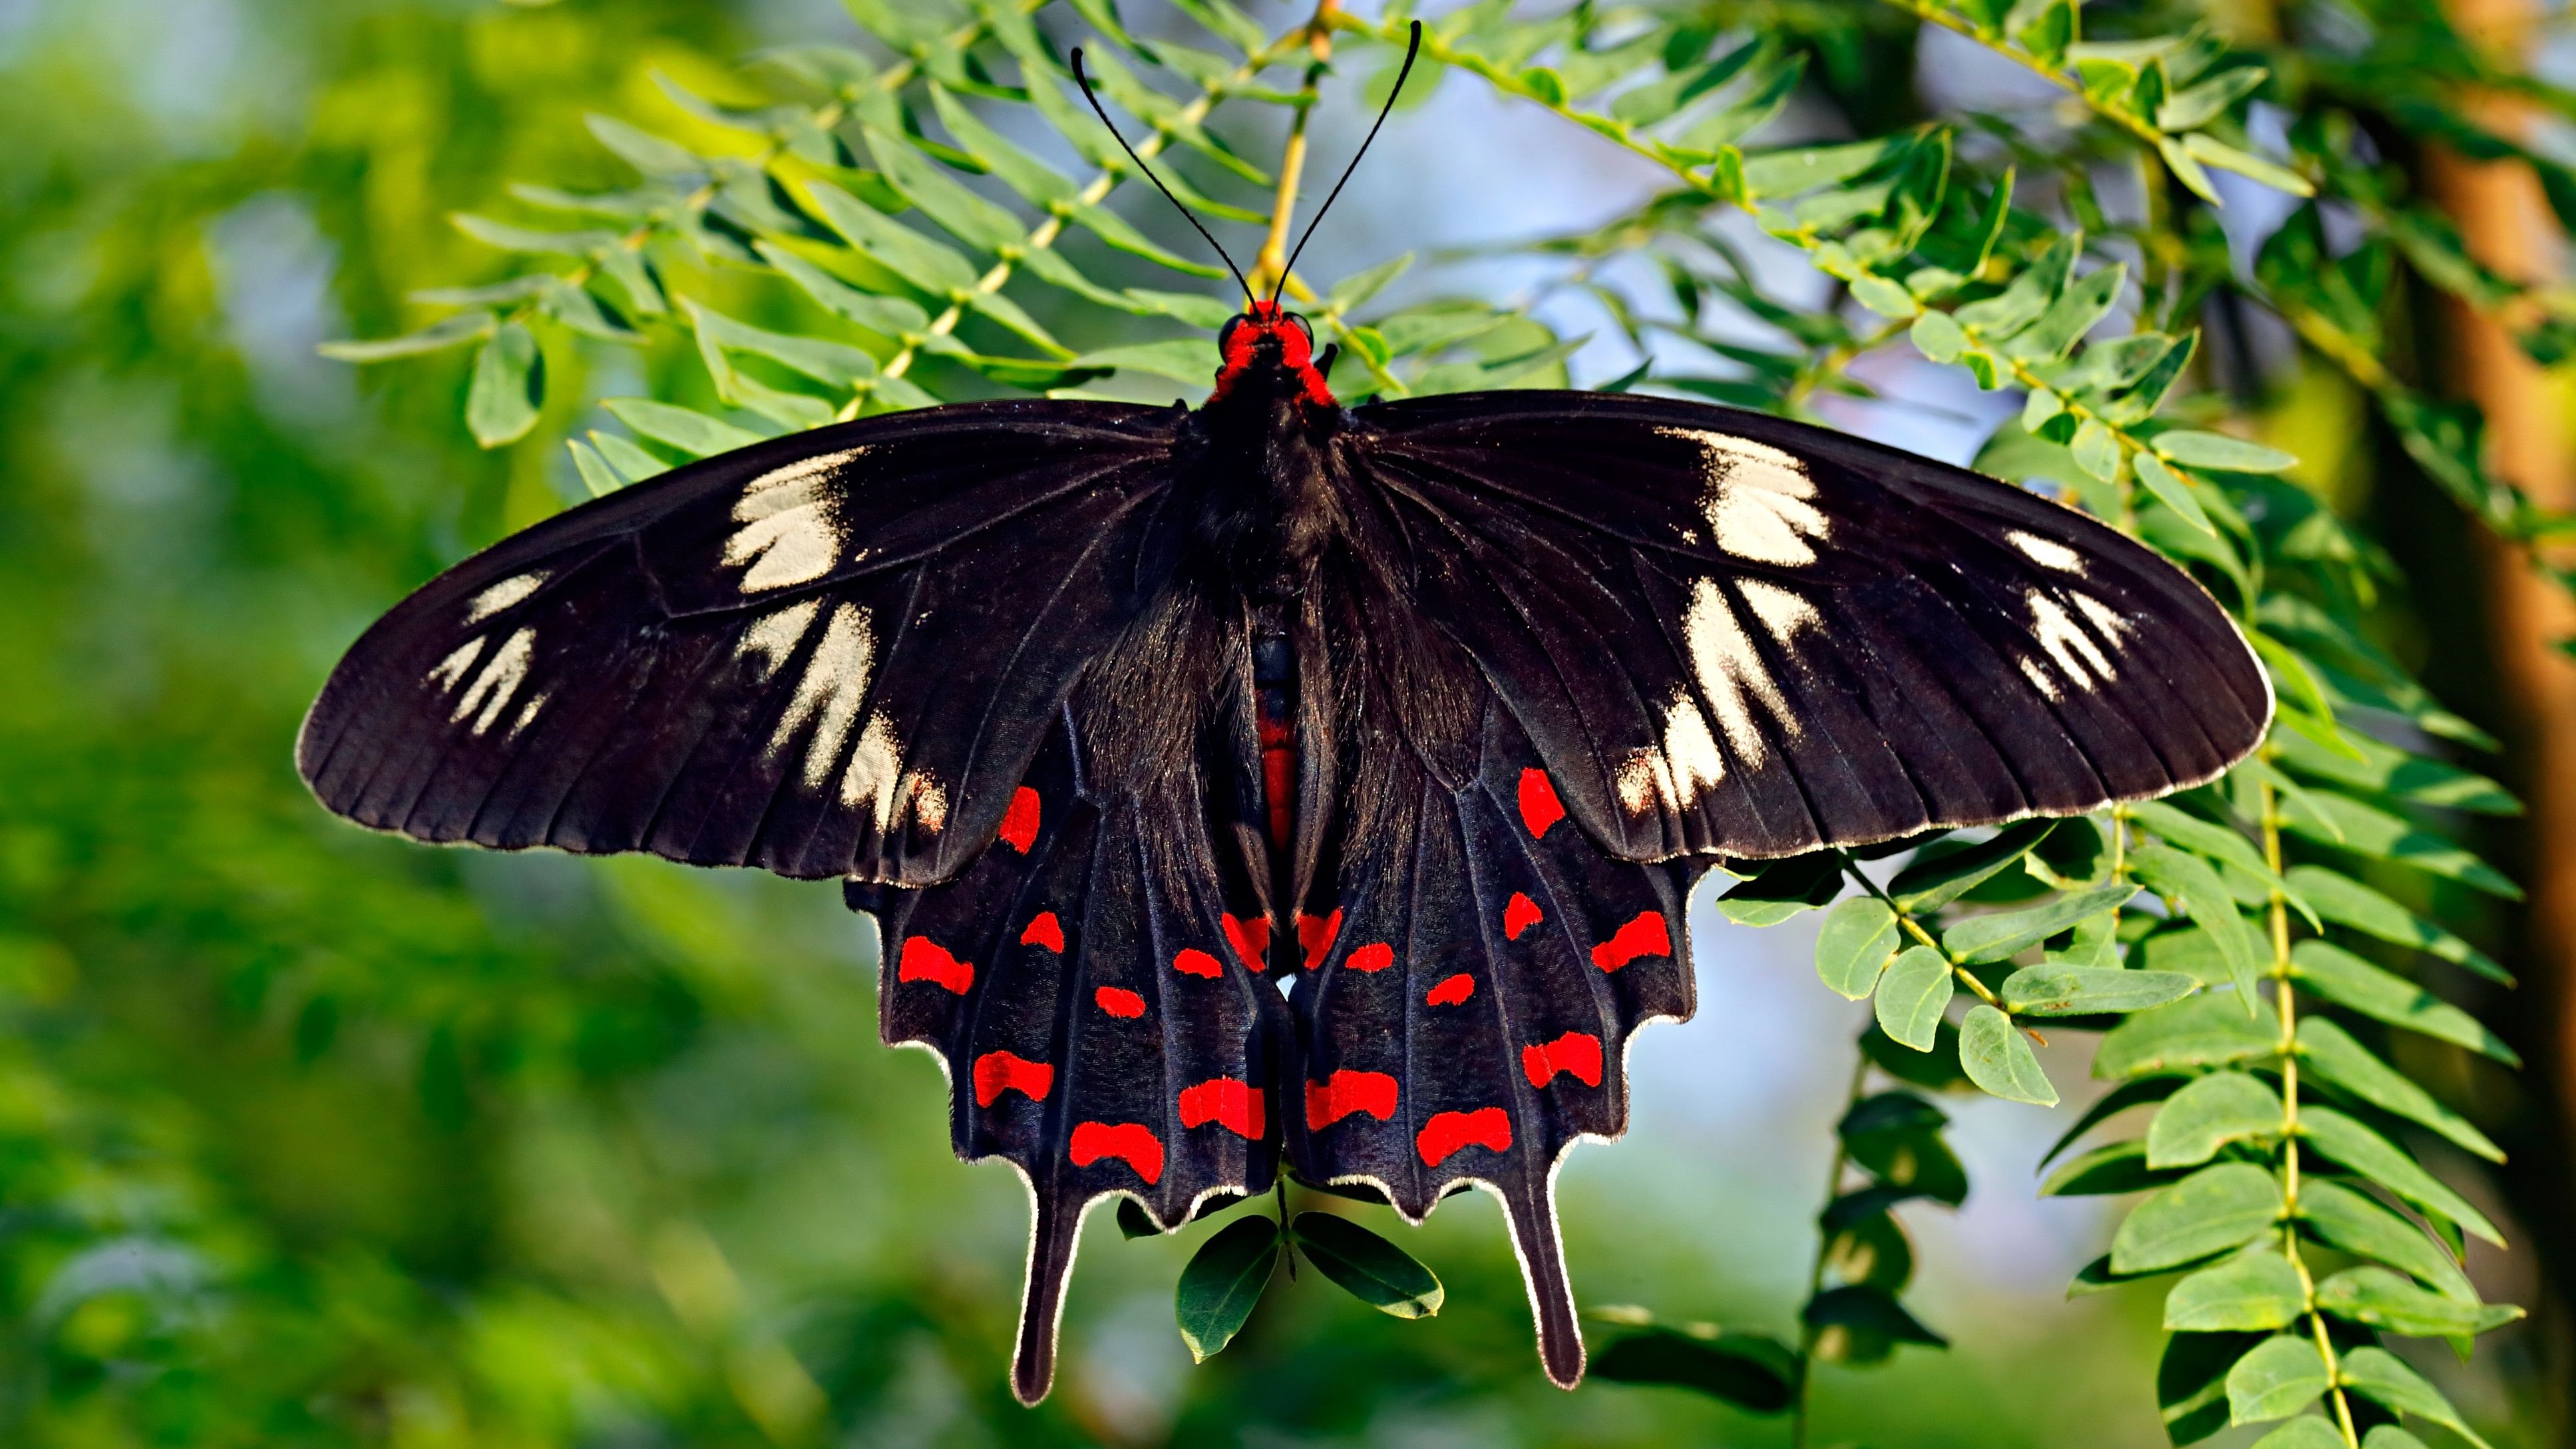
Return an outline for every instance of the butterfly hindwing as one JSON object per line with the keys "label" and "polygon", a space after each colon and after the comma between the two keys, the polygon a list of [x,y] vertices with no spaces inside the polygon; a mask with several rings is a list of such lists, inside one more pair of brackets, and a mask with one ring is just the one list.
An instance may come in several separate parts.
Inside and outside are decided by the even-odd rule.
{"label": "butterfly hindwing", "polygon": [[2009,485],[1818,428],[1696,404],[1598,394],[1522,393],[1420,399],[1361,408],[1349,449],[1362,498],[1403,546],[1422,612],[1465,646],[1531,733],[1574,814],[1625,857],[1654,860],[1683,850],[1760,858],[2037,813],[2070,814],[2207,780],[2254,745],[2270,715],[2269,685],[2241,635],[2205,592],[2170,564],[2099,522]]}
{"label": "butterfly hindwing", "polygon": [[698,864],[754,864],[790,875],[923,881],[953,873],[992,833],[1058,702],[1170,566],[1151,505],[1169,488],[1170,413],[1119,404],[970,405],[825,428],[696,463],[555,517],[467,561],[405,600],[352,649],[316,703],[299,744],[299,765],[325,803],[360,822],[433,840],[602,853],[642,849]]}
{"label": "butterfly hindwing", "polygon": [[953,880],[921,890],[853,884],[850,903],[877,914],[882,937],[881,1032],[889,1043],[927,1045],[945,1060],[950,1078],[953,1145],[961,1158],[1006,1157],[1023,1173],[1034,1198],[1032,1245],[1014,1375],[1015,1390],[1029,1403],[1043,1395],[1051,1376],[1056,1329],[1082,1218],[1091,1204],[1112,1193],[1135,1197],[1163,1226],[1176,1226],[1213,1195],[1266,1192],[1273,1180],[1280,1126],[1274,1095],[1286,1013],[1237,920],[1230,922],[1206,832],[1145,818],[1135,797],[1104,788],[1085,761],[1073,709],[1065,709],[1027,778],[1014,790],[996,841]]}
{"label": "butterfly hindwing", "polygon": [[1687,1019],[1693,1008],[1684,907],[1697,862],[1634,863],[1610,857],[1569,818],[1527,738],[1495,699],[1483,695],[1480,746],[1470,771],[1451,774],[1422,759],[1401,760],[1391,773],[1381,827],[1347,844],[1334,898],[1310,905],[1300,927],[1309,953],[1290,994],[1305,1046],[1302,1102],[1287,1126],[1298,1173],[1316,1184],[1368,1184],[1417,1221],[1453,1186],[1471,1181],[1497,1194],[1508,1213],[1550,1376],[1569,1387],[1581,1376],[1583,1353],[1552,1200],[1557,1166],[1576,1139],[1618,1137],[1627,1125],[1626,1042],[1646,1022]]}

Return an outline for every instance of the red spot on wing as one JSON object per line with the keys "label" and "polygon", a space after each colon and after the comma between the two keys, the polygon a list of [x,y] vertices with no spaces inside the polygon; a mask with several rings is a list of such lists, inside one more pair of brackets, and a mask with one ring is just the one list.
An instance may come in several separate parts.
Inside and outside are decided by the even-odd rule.
{"label": "red spot on wing", "polygon": [[1117,1158],[1127,1162],[1148,1186],[1158,1183],[1164,1166],[1164,1148],[1157,1135],[1141,1124],[1108,1124],[1089,1121],[1075,1124],[1069,1141],[1069,1158],[1076,1167],[1088,1167],[1105,1158]]}
{"label": "red spot on wing", "polygon": [[1336,938],[1342,921],[1343,912],[1337,907],[1329,916],[1319,917],[1299,913],[1296,918],[1296,929],[1306,968],[1311,971],[1319,966]]}
{"label": "red spot on wing", "polygon": [[1533,838],[1543,837],[1552,826],[1564,817],[1566,813],[1549,776],[1543,769],[1529,768],[1522,772],[1517,790],[1519,810],[1526,826]]}
{"label": "red spot on wing", "polygon": [[898,965],[898,980],[902,982],[928,981],[954,993],[963,994],[971,987],[974,976],[973,966],[956,958],[947,950],[924,936],[911,936],[905,941]]}
{"label": "red spot on wing", "polygon": [[1309,1081],[1306,1085],[1306,1115],[1309,1131],[1319,1131],[1354,1113],[1364,1113],[1382,1122],[1391,1119],[1397,1103],[1397,1082],[1391,1074],[1339,1068],[1324,1082]]}
{"label": "red spot on wing", "polygon": [[1207,978],[1216,978],[1222,976],[1222,965],[1218,958],[1206,951],[1195,948],[1185,948],[1176,954],[1173,961],[1173,968],[1182,974]]}
{"label": "red spot on wing", "polygon": [[1135,1019],[1144,1013],[1146,1004],[1142,996],[1133,991],[1118,987],[1102,986],[1095,991],[1095,1002],[1104,1012],[1121,1019]]}
{"label": "red spot on wing", "polygon": [[1434,986],[1426,995],[1426,1003],[1431,1006],[1461,1005],[1473,996],[1475,989],[1475,979],[1468,973],[1458,973],[1446,978]]}
{"label": "red spot on wing", "polygon": [[1033,1100],[1043,1100],[1051,1089],[1056,1069],[1051,1064],[1027,1060],[1007,1051],[997,1051],[980,1056],[973,1064],[972,1079],[976,1103],[989,1108],[1006,1090],[1017,1090]]}
{"label": "red spot on wing", "polygon": [[1066,943],[1059,919],[1053,911],[1043,911],[1033,918],[1019,939],[1021,944],[1037,945],[1059,954],[1064,952]]}
{"label": "red spot on wing", "polygon": [[1260,1140],[1265,1128],[1264,1092],[1234,1078],[1214,1078],[1184,1089],[1178,1096],[1179,1116],[1184,1127],[1195,1127],[1211,1121],[1246,1139]]}
{"label": "red spot on wing", "polygon": [[1558,1073],[1570,1074],[1589,1086],[1599,1086],[1602,1080],[1603,1052],[1599,1037],[1587,1033],[1569,1032],[1552,1042],[1525,1046],[1522,1054],[1524,1070],[1533,1087],[1546,1087]]}
{"label": "red spot on wing", "polygon": [[1507,939],[1516,940],[1528,929],[1544,920],[1544,913],[1527,894],[1515,892],[1507,903],[1503,919]]}
{"label": "red spot on wing", "polygon": [[1614,972],[1642,956],[1670,956],[1672,948],[1666,921],[1660,913],[1649,911],[1640,915],[1618,928],[1610,940],[1594,947],[1591,956],[1596,965],[1606,972]]}
{"label": "red spot on wing", "polygon": [[1032,848],[1041,823],[1041,799],[1034,787],[1022,786],[1017,789],[999,829],[999,838],[1025,856]]}
{"label": "red spot on wing", "polygon": [[1386,969],[1394,964],[1394,955],[1391,944],[1381,942],[1365,944],[1354,949],[1344,963],[1348,969],[1364,973],[1372,973]]}
{"label": "red spot on wing", "polygon": [[1425,1164],[1435,1167],[1466,1146],[1482,1145],[1496,1152],[1508,1151],[1512,1141],[1511,1120],[1500,1106],[1490,1106],[1467,1112],[1445,1111],[1434,1115],[1417,1134],[1417,1149]]}
{"label": "red spot on wing", "polygon": [[1271,931],[1271,924],[1266,918],[1240,919],[1229,914],[1221,916],[1221,924],[1224,935],[1240,960],[1253,972],[1259,973],[1266,969],[1266,958]]}

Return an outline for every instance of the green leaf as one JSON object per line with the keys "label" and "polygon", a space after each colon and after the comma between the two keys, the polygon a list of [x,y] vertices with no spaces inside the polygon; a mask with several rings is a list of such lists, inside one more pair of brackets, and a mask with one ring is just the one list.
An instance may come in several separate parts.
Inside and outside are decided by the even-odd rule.
{"label": "green leaf", "polygon": [[2187,1175],[2176,1170],[2150,1169],[2146,1164],[2144,1143],[2136,1138],[2106,1144],[2073,1157],[2051,1174],[2039,1190],[2042,1196],[2124,1195],[2167,1187]]}
{"label": "green leaf", "polygon": [[2341,1383],[2388,1409],[2413,1414],[2450,1429],[2481,1449],[2492,1449],[2484,1439],[2471,1430],[2445,1397],[2410,1367],[2387,1350],[2366,1345],[2343,1354],[2340,1365]]}
{"label": "green leaf", "polygon": [[863,255],[916,287],[938,296],[960,296],[977,281],[977,269],[961,254],[892,220],[833,183],[817,179],[803,180],[802,191],[811,209],[836,233]]}
{"label": "green leaf", "polygon": [[2155,1116],[2145,1139],[2148,1164],[2155,1167],[2183,1167],[2206,1162],[2230,1142],[2279,1136],[2284,1128],[2284,1104],[2279,1090],[2244,1072],[2226,1071],[2196,1079],[2176,1093]]}
{"label": "green leaf", "polygon": [[1654,1327],[1616,1339],[1590,1360],[1589,1371],[1593,1377],[1620,1383],[1677,1387],[1701,1393],[1757,1414],[1779,1413],[1792,1404],[1799,1375],[1795,1355],[1774,1340],[1760,1335],[1722,1334],[1707,1338],[1674,1328]]}
{"label": "green leaf", "polygon": [[2220,433],[2191,430],[2177,430],[2158,433],[2150,442],[2158,456],[2170,462],[2212,470],[2257,473],[2276,473],[2297,465],[2297,456],[2264,445]]}
{"label": "green leaf", "polygon": [[2129,863],[2143,882],[2177,906],[2208,934],[2220,952],[2239,997],[2240,1009],[2254,1011],[2256,978],[2262,967],[2262,943],[2240,914],[2234,900],[2215,871],[2205,861],[2164,845],[2149,842],[2130,852]]}
{"label": "green leaf", "polygon": [[2510,1048],[2468,1013],[2441,1000],[2419,986],[2352,953],[2323,941],[2307,940],[2292,948],[2292,975],[2305,988],[2324,999],[2375,1019],[2474,1050],[2512,1066],[2521,1064]]}
{"label": "green leaf", "polygon": [[465,408],[467,426],[481,447],[495,448],[520,440],[534,427],[542,407],[544,392],[544,362],[533,334],[522,324],[514,322],[502,325],[477,351]]}
{"label": "green leaf", "polygon": [[2365,1193],[2330,1180],[2312,1178],[2302,1183],[2298,1212],[2309,1234],[2333,1247],[2399,1268],[2447,1297],[2476,1302],[2476,1291],[2450,1252],[2418,1226]]}
{"label": "green leaf", "polygon": [[1910,330],[1910,337],[1917,350],[1933,362],[1946,364],[1956,361],[1967,345],[1966,334],[1948,314],[1935,310],[1926,310],[1916,317]]}
{"label": "green leaf", "polygon": [[1840,1281],[1870,1284],[1894,1293],[1901,1290],[1910,1279],[1913,1267],[1911,1244],[1891,1213],[1882,1213],[1842,1225],[1828,1233],[1824,1249],[1826,1266]]}
{"label": "green leaf", "polygon": [[2297,1044],[2304,1062],[2318,1078],[2384,1110],[2430,1128],[2462,1148],[2491,1161],[2502,1162],[2505,1153],[2472,1124],[2437,1101],[2421,1087],[2378,1058],[2328,1018],[2308,1016],[2298,1023]]}
{"label": "green leaf", "polygon": [[1273,1273],[1282,1246],[1278,1224],[1266,1216],[1239,1218],[1208,1238],[1181,1272],[1176,1291],[1175,1313],[1181,1336],[1197,1362],[1222,1350],[1244,1326]]}
{"label": "green leaf", "polygon": [[2042,314],[2064,285],[2082,245],[2081,233],[2072,230],[2059,233],[2040,257],[2014,277],[2000,294],[1960,307],[1955,313],[1956,320],[1987,342],[2004,340]]}
{"label": "green leaf", "polygon": [[610,116],[593,113],[584,116],[585,125],[599,142],[647,177],[658,179],[675,179],[702,175],[707,169],[707,163],[684,147]]}
{"label": "green leaf", "polygon": [[1069,202],[1079,193],[1075,183],[995,130],[944,87],[934,84],[929,89],[940,120],[960,147],[985,166],[1004,185],[1033,205],[1046,208]]}
{"label": "green leaf", "polygon": [[2323,1155],[2365,1176],[2426,1213],[2449,1220],[2466,1231],[2501,1247],[2505,1243],[2498,1229],[2478,1211],[2381,1135],[2345,1114],[2324,1106],[2304,1105],[2299,1122],[2302,1139]]}
{"label": "green leaf", "polygon": [[1766,927],[1827,903],[1840,891],[1843,881],[1842,860],[1832,852],[1819,852],[1772,861],[1749,878],[1728,889],[1715,902],[1720,912],[1739,924]]}
{"label": "green leaf", "polygon": [[2218,141],[2204,132],[2194,132],[2182,138],[2183,151],[2197,162],[2235,172],[2277,190],[2301,197],[2314,195],[2314,188],[2305,178],[2274,163]]}
{"label": "green leaf", "polygon": [[669,465],[624,436],[593,430],[588,435],[590,443],[607,463],[628,482],[639,482],[669,470]]}
{"label": "green leaf", "polygon": [[323,342],[317,349],[321,355],[350,363],[369,363],[439,351],[489,337],[500,324],[490,311],[479,310],[449,316],[415,332],[391,338]]}
{"label": "green leaf", "polygon": [[2167,132],[2189,131],[2218,118],[2239,100],[2260,87],[2269,74],[2262,66],[2249,65],[2223,71],[2169,97],[2155,110],[2154,123]]}
{"label": "green leaf", "polygon": [[2147,1198],[2133,1210],[2116,1231],[2111,1252],[2112,1269],[2122,1273],[2146,1272],[2180,1265],[2243,1245],[2267,1231],[2282,1215],[2281,1186],[2266,1169],[2247,1163],[2222,1163],[2205,1168]]}
{"label": "green leaf", "polygon": [[2338,1273],[2316,1286],[2317,1307],[2342,1319],[2410,1337],[2447,1337],[2481,1334],[2525,1316],[2521,1309],[2508,1305],[2489,1305],[2464,1301],[2421,1288],[2405,1277],[2386,1268],[2362,1266]]}
{"label": "green leaf", "polygon": [[2305,800],[2284,800],[2284,823],[2291,832],[2324,843],[2446,877],[2513,901],[2523,899],[2520,888],[2472,853],[2446,839],[2421,830],[2400,817],[2333,791],[2308,791]]}
{"label": "green leaf", "polygon": [[577,472],[592,497],[604,496],[625,486],[628,480],[618,474],[593,447],[576,439],[566,441],[574,460]]}
{"label": "green leaf", "polygon": [[2201,1440],[2227,1427],[2226,1375],[2235,1362],[2263,1340],[2263,1335],[2230,1333],[2192,1334],[2169,1335],[2157,1370],[2157,1398],[2171,1443],[2182,1445]]}
{"label": "green leaf", "polygon": [[2187,1067],[2217,1066],[2269,1056],[2279,1049],[2279,1023],[2268,1003],[2259,1003],[2256,1019],[2248,1020],[2241,1005],[2228,993],[2205,993],[2130,1018],[2105,1035],[2096,1052],[2093,1071],[2097,1077],[2116,1080]]}
{"label": "green leaf", "polygon": [[1825,986],[1855,1001],[1869,996],[1881,972],[1894,954],[1899,935],[1898,920],[1886,904],[1874,897],[1862,896],[1842,901],[1828,910],[1821,927],[1816,952],[1817,971]]}
{"label": "green leaf", "polygon": [[1864,1285],[1848,1285],[1824,1291],[1809,1301],[1802,1314],[1804,1323],[1819,1329],[1843,1327],[1901,1342],[1946,1348],[1947,1341],[1914,1318],[1889,1292]]}
{"label": "green leaf", "polygon": [[2127,1013],[2153,1009],[2184,997],[2199,987],[2196,978],[2180,973],[2113,968],[2087,968],[2045,963],[2016,970],[1998,990],[2006,1008],[2014,1014],[2043,1017]]}
{"label": "green leaf", "polygon": [[1901,909],[1916,916],[1942,908],[2016,862],[2046,838],[2060,822],[2052,819],[2034,819],[2009,825],[1985,841],[1954,846],[1946,839],[1922,850],[1889,884],[1888,893]]}
{"label": "green leaf", "polygon": [[1400,1247],[1357,1223],[1331,1213],[1308,1211],[1295,1217],[1292,1240],[1296,1248],[1327,1278],[1366,1303],[1394,1317],[1411,1319],[1436,1315],[1443,1301],[1445,1292],[1434,1274]]}
{"label": "green leaf", "polygon": [[606,249],[617,248],[621,240],[620,233],[603,230],[556,232],[521,227],[468,213],[455,213],[449,218],[459,231],[504,251],[532,254],[582,256]]}
{"label": "green leaf", "polygon": [[1783,197],[1839,185],[1870,170],[1907,141],[1905,137],[1894,137],[1845,144],[1767,152],[1743,158],[1744,183],[1748,197]]}
{"label": "green leaf", "polygon": [[2030,326],[2014,335],[2006,349],[2008,355],[2026,362],[2053,362],[2064,358],[2092,327],[2107,315],[2125,287],[2126,264],[2115,263],[2095,270],[2067,288]]}
{"label": "green leaf", "polygon": [[798,255],[765,240],[754,243],[757,254],[826,309],[869,330],[897,338],[921,333],[929,325],[930,317],[918,304],[907,298],[880,296],[859,290]]}
{"label": "green leaf", "polygon": [[[2392,794],[2421,804],[2485,814],[2514,815],[2522,812],[2521,804],[2496,781],[2444,762],[2406,751],[2353,731],[2339,731],[2334,749],[2292,734],[2273,740],[2279,762],[2298,772],[2358,791]],[[2277,627],[2267,620],[2267,628],[2287,639],[2302,631]]]}
{"label": "green leaf", "polygon": [[2137,476],[2152,496],[2188,525],[2203,533],[2215,536],[2217,531],[2188,479],[2151,454],[2139,453],[2135,459]]}
{"label": "green leaf", "polygon": [[990,255],[1019,245],[1028,230],[1014,214],[977,194],[947,174],[915,146],[873,127],[861,126],[862,133],[888,184],[922,213],[964,244]]}
{"label": "green leaf", "polygon": [[[1883,1189],[1891,1189],[1905,1197],[1928,1197],[1954,1206],[1963,1201],[1969,1188],[1964,1168],[1938,1132],[1945,1120],[1936,1107],[1911,1093],[1899,1091],[1878,1094],[1859,1103],[1838,1123],[1838,1132],[1853,1161],[1869,1172]],[[1862,1194],[1848,1195],[1827,1211],[1829,1229],[1849,1226],[1849,1213],[1836,1211],[1842,1202],[1872,1192],[1865,1189]]]}
{"label": "green leaf", "polygon": [[1188,338],[1114,346],[1081,355],[1073,361],[1076,367],[1137,371],[1204,386],[1213,380],[1212,350],[1203,339]]}
{"label": "green leaf", "polygon": [[2166,1296],[2163,1325],[2168,1331],[2267,1331],[2292,1326],[2305,1310],[2305,1287],[2298,1269],[2278,1252],[2264,1248],[2251,1250],[2182,1279]]}
{"label": "green leaf", "polygon": [[1937,950],[1919,945],[1899,954],[1879,982],[1875,1002],[1876,1021],[1887,1036],[1919,1052],[1932,1049],[1954,990],[1953,969]]}
{"label": "green leaf", "polygon": [[1973,1086],[1958,1063],[1959,1030],[1945,1021],[1939,1024],[1932,1046],[1927,1050],[1910,1049],[1894,1041],[1873,1022],[1860,1039],[1861,1050],[1874,1065],[1901,1081],[1935,1091],[1965,1090]]}
{"label": "green leaf", "polygon": [[601,403],[609,412],[640,435],[696,457],[710,456],[762,440],[760,435],[687,408],[641,398],[611,398]]}
{"label": "green leaf", "polygon": [[2170,1075],[2122,1083],[2092,1103],[2040,1159],[2041,1167],[2055,1159],[2084,1135],[2111,1117],[2135,1107],[2164,1101],[2177,1092],[2187,1079]]}
{"label": "green leaf", "polygon": [[[2512,979],[2496,962],[2459,937],[2415,915],[2386,894],[2322,866],[2301,865],[2287,872],[2287,882],[2323,919],[2373,937],[2426,952],[2510,986]],[[2422,993],[2408,985],[2406,999],[2384,991],[2373,998],[2391,1008],[2407,1000],[2410,1019],[2381,1018],[2452,1041],[2518,1066],[2518,1058],[2464,1013],[2456,1019],[2438,1012],[2415,1012],[2410,1000]],[[2355,1001],[2332,998],[2377,1016],[2378,1010]],[[2321,974],[2335,970],[2333,966],[2320,966]]]}
{"label": "green leaf", "polygon": [[2309,1415],[2293,1419],[2255,1441],[2249,1449],[2344,1449],[2346,1443],[2339,1430],[2324,1417]]}
{"label": "green leaf", "polygon": [[1960,1061],[1971,1080],[1989,1094],[2009,1100],[2053,1107],[2060,1100],[2025,1038],[2001,1011],[1982,1003],[1970,1011],[1961,1028]]}
{"label": "green leaf", "polygon": [[2299,1411],[2323,1395],[2333,1384],[2314,1342],[2303,1336],[2283,1333],[2266,1340],[2231,1367],[2226,1380],[2231,1425],[2284,1418]]}
{"label": "green leaf", "polygon": [[1954,959],[1965,965],[2001,961],[2098,913],[2116,909],[2137,893],[2135,885],[2115,883],[2095,889],[2057,897],[2041,905],[2018,911],[1972,917],[1948,928],[1943,934],[1942,942]]}
{"label": "green leaf", "polygon": [[1346,315],[1363,305],[1409,269],[1416,255],[1408,251],[1377,265],[1345,278],[1328,291],[1324,305],[1334,312]]}
{"label": "green leaf", "polygon": [[835,387],[847,388],[878,373],[876,358],[859,348],[812,337],[774,332],[746,324],[709,309],[691,297],[682,302],[700,339],[717,347],[764,357],[803,375]]}
{"label": "green leaf", "polygon": [[2392,1424],[2381,1424],[2372,1428],[2363,1438],[2362,1449],[2429,1449],[2420,1438]]}

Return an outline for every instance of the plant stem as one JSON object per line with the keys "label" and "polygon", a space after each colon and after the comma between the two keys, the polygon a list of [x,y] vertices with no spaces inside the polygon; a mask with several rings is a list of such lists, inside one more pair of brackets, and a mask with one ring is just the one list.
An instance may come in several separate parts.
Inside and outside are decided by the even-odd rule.
{"label": "plant stem", "polygon": [[1846,854],[1842,859],[1845,873],[1889,908],[1902,928],[1922,945],[1934,949],[1951,968],[1955,978],[1987,1004],[2006,1011],[1999,997],[1950,953],[1914,915],[1897,904],[1889,894],[1858,869]]}
{"label": "plant stem", "polygon": [[[1808,1440],[1813,1374],[1812,1354],[1819,1334],[1804,1310],[1822,1291],[1831,1239],[1820,1229],[1800,1316],[1799,1381],[1792,1408],[1791,1449],[1805,1449]],[[1826,1179],[1825,1204],[1828,1209],[1840,1195],[1841,1182],[1848,1163],[1848,1147],[1836,1127],[1835,1149]],[[1844,1116],[1856,1105],[1864,1088],[1870,1063],[1867,1054],[1856,1049],[1856,1062],[1844,1101]]]}

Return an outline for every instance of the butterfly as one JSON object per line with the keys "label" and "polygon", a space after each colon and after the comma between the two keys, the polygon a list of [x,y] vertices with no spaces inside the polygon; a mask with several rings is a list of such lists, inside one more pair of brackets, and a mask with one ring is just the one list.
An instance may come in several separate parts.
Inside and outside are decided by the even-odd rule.
{"label": "butterfly", "polygon": [[1273,298],[1253,301],[1220,332],[1214,391],[1198,408],[1065,399],[958,403],[845,422],[704,459],[562,513],[454,566],[368,628],[326,682],[296,744],[300,772],[331,811],[426,841],[659,856],[841,882],[881,929],[881,1035],[943,1061],[959,1157],[1008,1160],[1031,1190],[1034,1222],[1012,1383],[1033,1404],[1050,1385],[1063,1292],[1086,1211],[1124,1195],[1166,1229],[1291,1180],[1385,1201],[1409,1221],[1468,1184],[1501,1199],[1551,1379],[1571,1387],[1584,1357],[1552,1196],[1568,1147],[1625,1130],[1627,1048],[1640,1026],[1693,1014],[1685,901],[1706,868],[2151,798],[2212,779],[2258,744],[2273,707],[2268,679],[2231,619],[2190,576],[2107,525],[2018,487],[1816,427],[1691,401],[1567,391],[1492,392],[1342,404],[1307,323]]}

